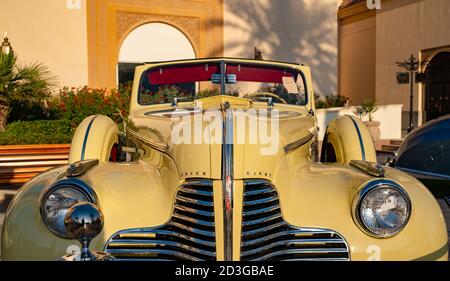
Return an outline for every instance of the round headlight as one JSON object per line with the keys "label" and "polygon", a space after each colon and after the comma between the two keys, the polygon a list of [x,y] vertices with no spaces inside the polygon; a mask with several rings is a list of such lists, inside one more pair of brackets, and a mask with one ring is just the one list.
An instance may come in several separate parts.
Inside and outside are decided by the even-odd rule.
{"label": "round headlight", "polygon": [[385,180],[376,180],[370,182],[362,188],[355,200],[354,205],[354,215],[359,226],[369,235],[379,238],[387,238],[396,234],[404,228],[408,221],[411,213],[411,204],[408,196],[401,186],[394,182]]}
{"label": "round headlight", "polygon": [[64,238],[71,238],[66,232],[64,224],[64,218],[71,207],[80,202],[88,202],[92,203],[93,200],[87,189],[85,184],[79,180],[70,179],[66,179],[58,182],[51,187],[44,196],[41,205],[41,214],[48,228],[55,234]]}

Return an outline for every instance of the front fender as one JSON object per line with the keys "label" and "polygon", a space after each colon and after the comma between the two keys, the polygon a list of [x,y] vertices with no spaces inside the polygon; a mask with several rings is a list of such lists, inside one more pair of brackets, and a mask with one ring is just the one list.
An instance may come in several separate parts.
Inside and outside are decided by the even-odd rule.
{"label": "front fender", "polygon": [[[92,187],[98,199],[98,204],[103,213],[105,220],[103,231],[91,242],[91,250],[103,250],[106,241],[116,232],[123,229],[147,226],[156,226],[166,223],[169,219],[172,213],[174,197],[180,182],[178,174],[172,161],[166,157],[162,156],[159,165],[151,165],[143,161],[123,164],[111,163],[102,163],[79,178]],[[54,182],[56,178],[62,174],[67,167],[62,167],[44,173],[36,177],[22,187],[9,206],[5,217],[2,234],[2,260],[55,260],[73,250],[80,250],[79,243],[74,240],[57,237],[46,226],[40,213],[40,204],[39,199],[48,186]]]}
{"label": "front fender", "polygon": [[412,213],[409,221],[405,228],[393,237],[385,239],[372,238],[359,229],[353,219],[352,210],[352,202],[355,194],[360,186],[374,178],[348,165],[336,164],[331,165],[317,164],[307,165],[294,175],[287,166],[280,169],[273,182],[279,194],[280,205],[284,219],[290,224],[299,227],[325,228],[333,230],[341,234],[349,245],[351,260],[412,260],[421,259],[428,260],[447,259],[448,250],[447,233],[444,217],[438,204],[429,191],[417,180],[397,170],[390,168],[386,168],[386,178],[396,181],[407,191],[412,203]]}
{"label": "front fender", "polygon": [[324,162],[336,162],[348,164],[351,160],[359,160],[377,162],[375,147],[370,133],[364,123],[359,119],[349,115],[345,115],[332,120],[328,125],[325,134],[322,146],[321,161]]}
{"label": "front fender", "polygon": [[100,115],[93,115],[84,119],[77,128],[71,143],[71,147],[69,157],[69,163],[73,163],[77,161],[89,159],[99,159],[100,162],[106,163],[109,161],[112,145],[118,142],[119,129],[112,119],[106,116]]}

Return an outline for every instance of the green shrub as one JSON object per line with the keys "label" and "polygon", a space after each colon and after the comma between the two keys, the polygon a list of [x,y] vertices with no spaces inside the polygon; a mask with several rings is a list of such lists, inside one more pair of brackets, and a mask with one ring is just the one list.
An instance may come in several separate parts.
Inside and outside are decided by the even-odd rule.
{"label": "green shrub", "polygon": [[120,86],[116,89],[109,90],[103,89],[94,89],[86,87],[78,88],[64,88],[57,94],[43,101],[39,104],[27,104],[19,103],[13,104],[13,110],[11,116],[12,122],[6,126],[5,132],[0,132],[0,145],[29,144],[59,144],[70,143],[76,128],[85,118],[91,115],[98,114],[109,116],[121,127],[122,121],[118,109],[124,117],[128,115],[130,98],[131,98],[131,82]]}
{"label": "green shrub", "polygon": [[12,102],[10,107],[11,111],[8,117],[8,124],[16,121],[23,121],[46,120],[55,120],[59,118],[59,111],[55,108],[53,109],[48,107],[47,104],[48,98],[39,103],[38,102],[31,104],[20,102]]}
{"label": "green shrub", "polygon": [[343,95],[329,95],[325,96],[325,99],[320,98],[319,94],[314,93],[315,99],[315,105],[317,109],[323,108],[344,107],[348,105],[351,101],[351,99]]}
{"label": "green shrub", "polygon": [[64,120],[39,120],[37,121],[18,121],[8,124],[4,132],[0,132],[0,145],[29,144],[61,144],[70,143],[75,130],[71,125],[70,121]]}

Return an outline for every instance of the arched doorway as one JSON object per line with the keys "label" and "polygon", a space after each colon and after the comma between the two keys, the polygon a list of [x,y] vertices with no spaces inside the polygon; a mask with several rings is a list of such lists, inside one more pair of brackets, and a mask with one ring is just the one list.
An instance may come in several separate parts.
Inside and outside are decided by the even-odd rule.
{"label": "arched doorway", "polygon": [[450,114],[450,52],[441,52],[433,57],[428,64],[426,69],[425,104],[426,120],[428,121],[439,117],[446,114]]}
{"label": "arched doorway", "polygon": [[132,81],[134,74],[134,68],[139,65],[145,62],[149,62],[184,59],[192,59],[196,57],[195,52],[188,38],[178,29],[168,24],[160,23],[147,23],[136,28],[130,32],[123,42],[120,49],[118,63],[118,75],[117,82],[122,83]]}

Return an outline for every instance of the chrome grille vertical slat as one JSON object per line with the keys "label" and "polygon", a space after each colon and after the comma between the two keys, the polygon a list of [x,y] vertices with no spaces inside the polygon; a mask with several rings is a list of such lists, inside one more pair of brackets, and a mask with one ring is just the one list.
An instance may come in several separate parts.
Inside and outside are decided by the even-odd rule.
{"label": "chrome grille vertical slat", "polygon": [[265,180],[246,180],[244,184],[243,213],[241,245],[241,260],[248,261],[275,260],[350,260],[349,249],[345,240],[336,232],[328,229],[306,228],[300,228],[294,227],[285,222],[282,216],[279,204],[278,194],[274,186],[269,182]]}
{"label": "chrome grille vertical slat", "polygon": [[175,201],[173,214],[169,222],[159,227],[131,229],[119,231],[110,238],[105,247],[105,251],[112,255],[118,260],[122,260],[126,261],[131,260],[151,261],[172,260],[189,260],[193,261],[210,260],[216,260],[215,226],[214,217],[212,180],[191,180],[182,184],[177,192]]}

